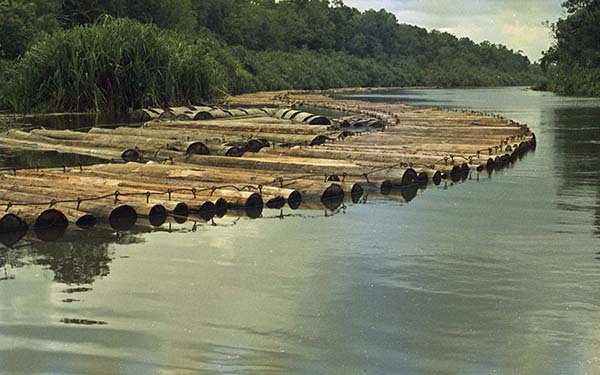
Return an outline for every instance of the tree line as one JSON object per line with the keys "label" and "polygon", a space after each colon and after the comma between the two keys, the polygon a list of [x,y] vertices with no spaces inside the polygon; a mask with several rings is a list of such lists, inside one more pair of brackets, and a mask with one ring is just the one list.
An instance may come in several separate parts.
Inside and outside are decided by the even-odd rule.
{"label": "tree line", "polygon": [[600,96],[600,0],[569,0],[562,4],[567,12],[567,17],[551,25],[555,41],[549,50],[545,52],[541,62],[542,67],[547,75],[547,79],[537,86],[541,89],[546,89],[567,95]]}
{"label": "tree line", "polygon": [[21,111],[83,110],[122,111],[134,106],[176,104],[211,99],[224,93],[233,94],[257,90],[299,89],[321,89],[346,86],[477,86],[530,84],[539,78],[540,68],[520,53],[489,42],[478,43],[441,32],[399,23],[394,15],[384,10],[360,11],[336,0],[0,0],[0,83],[0,105]]}

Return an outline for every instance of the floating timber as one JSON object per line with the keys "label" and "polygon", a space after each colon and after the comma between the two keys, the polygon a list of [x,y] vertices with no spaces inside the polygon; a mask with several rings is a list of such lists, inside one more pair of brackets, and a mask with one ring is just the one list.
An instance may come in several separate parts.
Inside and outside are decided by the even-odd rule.
{"label": "floating timber", "polygon": [[[334,99],[321,93],[278,92],[244,95],[230,99],[231,107],[193,106],[138,110],[130,115],[143,125],[113,128],[96,127],[86,131],[36,129],[29,132],[10,130],[0,135],[0,147],[32,151],[46,150],[100,157],[111,162],[94,166],[36,170],[10,169],[0,175],[0,242],[11,246],[32,231],[40,240],[51,240],[70,230],[84,230],[96,225],[123,231],[138,225],[160,226],[170,222],[210,221],[230,213],[256,218],[266,209],[324,209],[332,212],[347,203],[358,203],[367,194],[378,194],[389,199],[405,203],[415,198],[419,190],[430,184],[452,183],[466,180],[474,172],[493,171],[516,162],[536,146],[536,137],[526,126],[501,117],[477,112],[418,108],[395,104]],[[299,106],[345,113],[343,117],[333,118],[296,110]]]}

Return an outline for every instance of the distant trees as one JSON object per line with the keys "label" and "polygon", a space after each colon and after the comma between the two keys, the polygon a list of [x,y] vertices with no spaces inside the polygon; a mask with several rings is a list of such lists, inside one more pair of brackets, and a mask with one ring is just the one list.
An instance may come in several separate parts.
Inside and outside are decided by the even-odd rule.
{"label": "distant trees", "polygon": [[552,27],[555,39],[554,45],[544,53],[542,60],[542,67],[546,72],[550,72],[550,82],[546,83],[547,88],[560,93],[571,95],[577,95],[600,96],[600,0],[569,0],[563,4],[569,15],[564,19],[559,19]]}
{"label": "distant trees", "polygon": [[[52,110],[76,108],[80,110],[124,110],[128,105],[165,102],[184,102],[199,98],[210,99],[215,92],[202,83],[202,91],[193,96],[188,85],[156,83],[151,89],[140,86],[130,76],[132,87],[120,87],[117,102],[108,97],[115,92],[95,90],[96,81],[75,76],[66,67],[82,73],[86,70],[86,54],[101,53],[88,58],[122,69],[133,55],[137,64],[142,63],[143,50],[156,50],[162,64],[173,65],[196,57],[199,50],[211,52],[196,67],[225,67],[213,71],[207,70],[209,86],[219,88],[218,92],[237,92],[292,88],[318,89],[339,86],[380,86],[423,85],[448,87],[463,86],[528,84],[537,79],[537,74],[527,57],[504,46],[486,42],[478,44],[467,38],[459,39],[450,34],[399,23],[394,15],[384,10],[359,11],[340,0],[6,0],[0,0],[0,107]],[[157,79],[151,69],[163,69],[148,59],[149,69],[136,65],[140,81]],[[570,0],[572,9],[585,9],[597,0]],[[128,18],[144,24],[154,24],[153,28],[142,28],[131,22],[119,23],[118,18]],[[175,44],[168,49],[153,43],[160,40]],[[13,83],[21,79],[27,90],[19,91]],[[106,44],[96,45],[91,41],[106,38]],[[112,62],[102,62],[98,56],[110,56]],[[184,92],[159,92],[166,87]],[[43,96],[37,95],[35,85],[41,85]],[[92,96],[77,95],[77,90],[82,90]],[[175,54],[170,59],[165,56],[166,51]],[[150,90],[152,95],[144,97],[145,90]],[[59,32],[56,38],[45,35]],[[172,70],[174,77],[185,78]],[[111,46],[110,35],[116,38]],[[56,102],[43,103],[50,98]],[[139,36],[139,32],[153,34]],[[134,45],[141,50],[130,50]],[[64,91],[52,93],[59,88]]]}

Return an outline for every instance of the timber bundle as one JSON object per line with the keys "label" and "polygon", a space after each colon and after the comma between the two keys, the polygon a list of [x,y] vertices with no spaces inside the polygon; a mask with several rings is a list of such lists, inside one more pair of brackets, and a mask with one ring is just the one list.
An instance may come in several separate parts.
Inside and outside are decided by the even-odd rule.
{"label": "timber bundle", "polygon": [[[210,221],[230,213],[256,218],[261,216],[263,208],[322,209],[333,211],[348,202],[357,203],[367,194],[380,194],[405,202],[412,200],[420,189],[428,184],[452,183],[467,179],[471,171],[491,171],[513,163],[537,145],[535,135],[525,126],[500,117],[480,113],[451,111],[394,104],[341,100],[315,93],[283,92],[245,95],[231,99],[228,107],[197,106],[142,110],[132,113],[133,119],[144,125],[110,128],[93,128],[85,132],[62,130],[35,129],[29,132],[11,130],[0,136],[0,145],[21,150],[49,150],[67,154],[91,155],[111,162],[90,166],[64,167],[60,169],[10,170],[0,175],[0,242],[10,247],[30,233],[45,241],[57,239],[70,228],[87,229],[96,226],[105,226],[118,231],[128,230],[142,220],[151,226],[160,226],[168,222],[182,223],[188,220]],[[334,111],[341,115],[333,119],[310,112],[307,107],[317,111]]]}

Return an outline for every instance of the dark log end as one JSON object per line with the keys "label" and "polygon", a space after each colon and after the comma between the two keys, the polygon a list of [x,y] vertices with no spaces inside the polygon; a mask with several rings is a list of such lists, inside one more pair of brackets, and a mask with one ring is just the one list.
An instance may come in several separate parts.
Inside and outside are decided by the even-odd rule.
{"label": "dark log end", "polygon": [[195,141],[197,142],[191,142],[186,149],[186,154],[189,155],[209,155],[210,153],[209,149],[208,148],[204,143]]}
{"label": "dark log end", "polygon": [[342,187],[338,184],[333,184],[327,188],[324,192],[321,197],[321,203],[328,209],[333,211],[343,204],[344,198],[345,198],[345,194]]}
{"label": "dark log end", "polygon": [[152,226],[159,227],[163,225],[166,221],[168,216],[168,213],[165,207],[161,205],[156,205],[151,208],[151,209],[148,216],[149,221]]}
{"label": "dark log end", "polygon": [[121,154],[121,158],[126,162],[138,162],[140,161],[142,157],[139,151],[134,149],[127,149]]}
{"label": "dark log end", "polygon": [[215,208],[215,216],[221,218],[225,216],[228,210],[229,205],[227,201],[223,198],[219,198],[214,202]]}
{"label": "dark log end", "polygon": [[108,220],[110,225],[114,230],[121,231],[126,231],[132,228],[135,224],[137,220],[137,213],[133,207],[127,205],[123,205],[116,208],[110,213]]}
{"label": "dark log end", "polygon": [[327,136],[323,135],[319,135],[312,139],[312,140],[310,144],[308,145],[312,146],[315,146],[324,144],[329,138]]}
{"label": "dark log end", "polygon": [[413,169],[411,168],[407,168],[402,177],[401,184],[401,186],[406,186],[412,184],[417,181],[418,177],[418,176],[417,172]]}
{"label": "dark log end", "polygon": [[286,202],[286,198],[279,196],[273,198],[268,200],[265,204],[267,208],[274,209],[280,209],[284,207]]}
{"label": "dark log end", "polygon": [[361,185],[357,183],[352,186],[351,193],[351,199],[353,204],[355,204],[359,202],[362,197],[364,193],[364,189]]}
{"label": "dark log end", "polygon": [[63,236],[67,229],[69,224],[68,220],[63,213],[55,209],[50,209],[43,212],[36,220],[33,227],[34,232],[39,239],[46,242],[56,241]]}
{"label": "dark log end", "polygon": [[393,184],[391,180],[386,180],[382,182],[380,188],[381,194],[385,195],[389,195],[391,192],[393,188]]}
{"label": "dark log end", "polygon": [[433,173],[432,181],[436,186],[441,184],[443,175],[442,174],[440,171],[435,171],[434,175]]}
{"label": "dark log end", "polygon": [[307,122],[311,125],[331,125],[331,121],[327,118],[322,116],[318,116],[316,117],[309,120],[311,121]]}
{"label": "dark log end", "polygon": [[187,220],[189,216],[189,208],[187,204],[183,203],[178,203],[175,207],[172,214],[176,223],[181,224],[185,223]]}
{"label": "dark log end", "polygon": [[27,233],[28,227],[27,223],[20,218],[13,214],[5,214],[0,220],[0,242],[6,246],[10,247],[14,245],[20,241]]}
{"label": "dark log end", "polygon": [[418,185],[423,186],[427,185],[429,181],[429,178],[426,172],[421,172],[417,174],[417,177],[415,181]]}
{"label": "dark log end", "polygon": [[302,194],[299,192],[294,190],[288,197],[287,201],[288,205],[292,210],[296,210],[297,209],[301,206],[302,202]]}
{"label": "dark log end", "polygon": [[203,203],[200,207],[194,210],[193,213],[198,216],[205,221],[208,221],[214,218],[217,210],[215,204],[209,201]]}
{"label": "dark log end", "polygon": [[97,219],[94,215],[88,214],[86,214],[79,218],[75,224],[80,228],[85,229],[90,229],[94,227],[97,223]]}
{"label": "dark log end", "polygon": [[450,172],[450,177],[453,182],[458,182],[462,179],[463,171],[462,167],[460,166],[454,166]]}
{"label": "dark log end", "polygon": [[193,120],[197,121],[202,120],[207,120],[214,119],[213,115],[210,112],[206,111],[202,111],[200,112],[199,112],[195,115]]}
{"label": "dark log end", "polygon": [[230,157],[242,157],[247,150],[248,148],[246,144],[242,145],[243,144],[235,144],[237,145],[230,146],[227,150],[225,154],[225,156]]}

